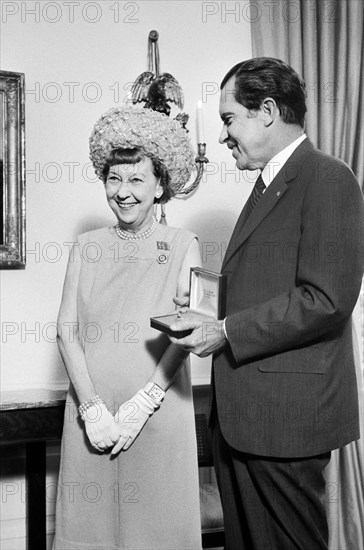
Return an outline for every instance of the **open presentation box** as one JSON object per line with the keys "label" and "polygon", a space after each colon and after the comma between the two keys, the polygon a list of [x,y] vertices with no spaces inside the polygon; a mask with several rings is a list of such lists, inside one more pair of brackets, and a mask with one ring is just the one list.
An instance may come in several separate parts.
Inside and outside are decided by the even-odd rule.
{"label": "open presentation box", "polygon": [[181,318],[186,319],[190,315],[196,314],[203,315],[217,319],[221,319],[225,317],[226,276],[221,274],[197,267],[193,267],[190,271],[190,308],[181,308],[169,314],[160,316],[152,317],[150,320],[151,327],[176,337],[181,338],[191,333],[191,330],[174,332],[170,328],[172,324]]}

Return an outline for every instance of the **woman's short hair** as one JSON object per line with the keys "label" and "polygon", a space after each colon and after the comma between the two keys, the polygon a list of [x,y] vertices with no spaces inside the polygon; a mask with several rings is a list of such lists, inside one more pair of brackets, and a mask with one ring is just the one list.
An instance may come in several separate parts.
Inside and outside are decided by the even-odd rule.
{"label": "woman's short hair", "polygon": [[152,161],[153,169],[153,174],[160,179],[160,183],[163,189],[163,193],[160,198],[155,198],[155,202],[160,203],[165,203],[172,198],[173,194],[170,184],[170,177],[166,168],[158,158],[146,154],[138,147],[126,149],[120,148],[112,149],[106,159],[102,173],[104,183],[106,182],[111,165],[112,166],[120,164],[137,164],[147,157]]}
{"label": "woman's short hair", "polygon": [[222,81],[220,88],[223,89],[231,78],[235,75],[235,85],[234,96],[235,100],[250,110],[259,110],[263,101],[267,97],[271,97],[275,100],[281,115],[283,121],[287,123],[298,124],[303,128],[306,110],[306,88],[305,84],[296,71],[282,61],[278,59],[267,57],[260,57],[244,61],[235,65],[226,75]]}

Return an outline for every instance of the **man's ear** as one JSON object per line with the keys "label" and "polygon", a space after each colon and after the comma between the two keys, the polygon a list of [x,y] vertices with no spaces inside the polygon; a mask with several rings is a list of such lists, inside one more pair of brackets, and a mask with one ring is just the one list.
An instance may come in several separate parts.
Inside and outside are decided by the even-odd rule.
{"label": "man's ear", "polygon": [[262,117],[263,117],[264,125],[268,128],[280,115],[280,113],[275,100],[270,97],[266,97],[263,101],[261,105]]}

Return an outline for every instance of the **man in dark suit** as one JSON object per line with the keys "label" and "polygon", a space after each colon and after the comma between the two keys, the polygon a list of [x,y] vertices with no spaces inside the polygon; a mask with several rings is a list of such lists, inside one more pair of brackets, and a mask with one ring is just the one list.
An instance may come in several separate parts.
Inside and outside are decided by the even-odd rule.
{"label": "man in dark suit", "polygon": [[219,142],[227,144],[240,170],[260,170],[261,174],[237,222],[223,262],[222,271],[227,277],[226,316],[223,322],[197,315],[187,320],[180,319],[172,328],[176,330],[193,329],[189,336],[171,341],[200,356],[214,353],[212,378],[214,398],[211,420],[215,463],[224,512],[226,550],[254,549],[259,550],[314,550],[328,548],[328,534],[325,510],[325,481],[322,471],[329,461],[331,451],[359,438],[357,390],[352,345],[351,314],[359,294],[362,279],[364,258],[363,199],[357,180],[346,164],[315,149],[304,133],[305,85],[295,71],[280,60],[257,57],[234,66],[225,77],[221,86],[220,115],[224,124]]}

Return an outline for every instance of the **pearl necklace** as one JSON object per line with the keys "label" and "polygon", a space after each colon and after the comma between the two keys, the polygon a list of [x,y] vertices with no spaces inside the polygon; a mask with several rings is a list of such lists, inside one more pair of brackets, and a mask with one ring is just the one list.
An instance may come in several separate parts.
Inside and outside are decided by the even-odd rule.
{"label": "pearl necklace", "polygon": [[134,234],[121,229],[120,225],[118,224],[114,226],[115,230],[116,233],[119,238],[125,240],[139,240],[148,238],[155,231],[157,227],[158,223],[157,219],[153,216],[153,222],[151,226],[145,231],[139,234]]}

